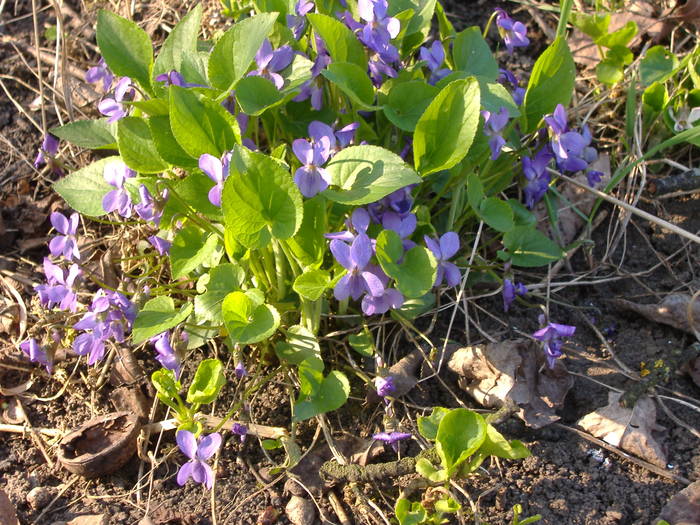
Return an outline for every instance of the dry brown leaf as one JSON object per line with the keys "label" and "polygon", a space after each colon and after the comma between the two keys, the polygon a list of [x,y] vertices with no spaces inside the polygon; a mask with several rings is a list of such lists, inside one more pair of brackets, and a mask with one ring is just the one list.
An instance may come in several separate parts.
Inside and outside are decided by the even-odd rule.
{"label": "dry brown leaf", "polygon": [[700,525],[700,481],[695,481],[671,498],[663,508],[660,515],[657,519],[666,521],[673,525]]}
{"label": "dry brown leaf", "polygon": [[573,385],[573,379],[569,374],[561,361],[557,361],[553,370],[544,365],[544,356],[537,343],[524,339],[505,341],[484,346],[472,346],[459,349],[450,358],[448,366],[451,370],[461,376],[459,386],[466,391],[478,402],[487,407],[500,407],[510,400],[519,407],[519,415],[528,426],[540,428],[559,419],[554,410],[561,406],[568,391]]}
{"label": "dry brown leaf", "polygon": [[656,409],[653,401],[647,397],[640,397],[632,409],[621,406],[619,402],[622,393],[616,392],[610,392],[608,405],[588,414],[579,420],[577,424],[592,435],[612,445],[620,448],[659,466],[665,467],[667,463],[665,451],[654,435],[665,429],[656,423]]}
{"label": "dry brown leaf", "polygon": [[[652,321],[668,325],[687,332],[693,334],[700,330],[700,299],[692,300],[692,296],[685,294],[670,294],[663,299],[658,305],[646,304],[640,304],[622,299],[615,299],[611,300],[612,304],[620,308],[632,311]],[[689,320],[689,306],[691,315]]]}

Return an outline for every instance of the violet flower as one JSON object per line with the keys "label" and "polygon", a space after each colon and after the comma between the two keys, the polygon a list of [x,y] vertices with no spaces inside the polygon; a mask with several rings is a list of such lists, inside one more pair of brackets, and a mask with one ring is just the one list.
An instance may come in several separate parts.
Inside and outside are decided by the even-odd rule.
{"label": "violet flower", "polygon": [[277,73],[286,68],[292,61],[294,53],[292,48],[288,45],[284,45],[274,51],[269,40],[265,39],[257,53],[255,59],[258,69],[248,73],[248,76],[260,76],[269,80],[276,86],[278,90],[282,88],[284,84],[284,78]]}
{"label": "violet flower", "polygon": [[383,62],[389,63],[398,62],[400,59],[397,48],[390,43],[390,40],[397,37],[400,31],[400,23],[398,19],[387,16],[388,4],[387,0],[359,0],[358,5],[359,16],[366,23],[359,31],[358,37],[363,44],[378,54]]}
{"label": "violet flower", "polygon": [[350,246],[341,240],[335,239],[330,242],[330,249],[336,260],[349,272],[339,280],[334,289],[335,298],[341,301],[350,297],[354,300],[358,300],[365,292],[374,297],[384,294],[384,287],[378,276],[366,269],[373,254],[371,242],[366,234],[360,233],[355,238]]}
{"label": "violet flower", "polygon": [[388,287],[390,279],[379,266],[373,265],[367,265],[367,271],[377,276],[384,287],[382,293],[375,295],[368,294],[363,297],[361,305],[362,310],[365,315],[380,315],[385,313],[391,309],[398,309],[404,304],[404,298],[401,292],[393,288]]}
{"label": "violet flower", "polygon": [[519,86],[519,82],[517,77],[511,72],[505,69],[499,69],[499,76],[497,80],[500,83],[504,85],[506,84],[510,84],[512,88],[512,96],[514,101],[517,106],[521,106],[524,100],[526,89]]}
{"label": "violet flower", "polygon": [[566,111],[562,104],[558,104],[552,114],[545,116],[544,119],[548,126],[551,140],[550,143],[559,168],[566,171],[574,172],[586,169],[589,163],[582,157],[587,154],[590,156],[591,151],[587,150],[590,143],[590,132],[586,138],[580,133],[573,131],[569,131],[568,126]]}
{"label": "violet flower", "polygon": [[189,87],[185,81],[184,77],[176,70],[172,70],[166,73],[163,73],[155,77],[156,82],[163,82],[165,87],[172,85],[183,87]]}
{"label": "violet flower", "polygon": [[148,189],[144,184],[139,187],[140,203],[134,206],[134,209],[139,217],[144,220],[151,222],[156,226],[158,226],[162,217],[163,211],[162,206],[167,199],[168,195],[168,189],[164,190],[161,195],[161,202],[157,202],[150,193]]}
{"label": "violet flower", "polygon": [[292,32],[295,40],[299,40],[303,34],[306,27],[306,20],[305,15],[311,11],[314,7],[314,2],[309,0],[298,0],[295,5],[295,15],[289,14],[286,17],[286,22],[287,26]]}
{"label": "violet flower", "polygon": [[38,363],[45,366],[49,374],[51,374],[53,369],[53,363],[47,352],[39,345],[36,339],[31,338],[19,344],[20,349],[29,357],[30,361]]}
{"label": "violet flower", "polygon": [[295,172],[294,180],[302,194],[306,197],[310,198],[323,191],[329,186],[331,179],[327,171],[322,167],[331,155],[331,151],[335,146],[335,136],[331,127],[319,121],[313,121],[309,126],[309,133],[311,141],[304,139],[296,139],[292,144],[292,148],[298,159],[302,164]]}
{"label": "violet flower", "polygon": [[335,232],[324,234],[324,237],[328,239],[338,239],[350,243],[354,240],[357,233],[366,233],[369,226],[370,218],[369,213],[363,208],[356,208],[353,212],[350,218],[345,221],[346,227],[349,228],[345,231]]}
{"label": "violet flower", "polygon": [[248,376],[248,372],[243,361],[238,361],[234,369],[235,376],[239,379],[241,379]]}
{"label": "violet flower", "polygon": [[118,82],[114,91],[114,97],[109,97],[105,98],[99,102],[98,107],[99,112],[108,117],[108,123],[116,122],[127,115],[127,108],[121,103],[134,97],[135,91],[131,86],[131,79],[128,77],[122,77]]}
{"label": "violet flower", "polygon": [[100,58],[98,64],[88,69],[85,75],[85,80],[90,83],[97,83],[101,81],[103,82],[103,89],[106,93],[111,86],[114,76],[110,71],[105,62],[104,58]]}
{"label": "violet flower", "polygon": [[461,276],[459,268],[453,263],[447,261],[457,253],[460,245],[458,235],[454,232],[447,232],[437,240],[424,235],[426,245],[437,259],[438,265],[436,278],[434,286],[439,286],[445,280],[448,286],[453,287],[457,286],[461,280]]}
{"label": "violet flower", "polygon": [[248,433],[248,429],[247,426],[238,422],[234,422],[232,426],[231,430],[233,434],[238,435],[242,444],[244,442]]}
{"label": "violet flower", "polygon": [[75,338],[73,342],[72,348],[75,353],[80,356],[89,355],[88,362],[90,366],[100,361],[104,358],[105,350],[105,338],[103,333],[96,326],[96,329],[89,332],[82,333]]}
{"label": "violet flower", "polygon": [[66,274],[62,268],[52,263],[46,256],[43,263],[47,284],[37,285],[36,290],[42,305],[50,309],[57,304],[60,310],[75,312],[77,309],[77,294],[73,289],[76,279],[80,276],[81,272],[77,264],[71,265]]}
{"label": "violet flower", "polygon": [[158,354],[156,359],[161,365],[163,367],[174,372],[176,378],[180,376],[181,368],[181,361],[175,350],[172,347],[170,342],[171,338],[171,334],[170,331],[165,331],[153,337],[149,340],[154,346]]}
{"label": "violet flower", "polygon": [[58,175],[63,175],[63,171],[60,162],[55,159],[58,153],[59,140],[51,134],[45,133],[42,144],[38,152],[33,165],[37,169],[44,165],[48,165],[53,172]]}
{"label": "violet flower", "polygon": [[389,376],[385,377],[377,376],[374,380],[376,391],[379,396],[384,398],[388,396],[393,395],[396,390],[394,382],[394,376]]}
{"label": "violet flower", "polygon": [[394,451],[398,452],[398,442],[402,440],[408,439],[412,437],[412,434],[408,433],[398,432],[381,432],[373,435],[372,439],[381,441],[387,444],[391,445]]}
{"label": "violet flower", "polygon": [[356,133],[359,128],[359,122],[353,122],[334,132],[334,134],[337,140],[337,144],[333,150],[332,154],[334,154],[353,143],[355,140]]}
{"label": "violet flower", "polygon": [[301,102],[310,98],[311,107],[316,111],[320,111],[323,106],[323,77],[320,76],[322,71],[331,63],[331,57],[322,39],[317,34],[315,38],[317,54],[311,69],[311,79],[307,81],[301,86],[299,94],[291,100],[297,102]]}
{"label": "violet flower", "polygon": [[205,485],[207,489],[212,489],[214,478],[214,472],[206,462],[209,459],[214,455],[221,445],[221,435],[218,433],[211,433],[197,440],[192,432],[185,430],[179,430],[176,435],[176,440],[180,449],[190,460],[181,466],[177,475],[177,483],[183,487],[191,477],[197,483],[201,483]]}
{"label": "violet flower", "polygon": [[515,47],[526,47],[530,43],[527,37],[527,28],[523,23],[513,20],[502,8],[496,8],[496,23],[499,33],[503,39],[507,49],[508,53],[512,54]]}
{"label": "violet flower", "polygon": [[154,235],[149,237],[148,236],[148,240],[153,247],[155,248],[159,255],[163,256],[168,254],[172,244],[171,242],[158,236]]}
{"label": "violet flower", "polygon": [[104,197],[102,203],[103,208],[107,213],[115,211],[121,216],[125,218],[131,217],[132,213],[132,204],[130,195],[125,186],[126,179],[135,177],[136,173],[125,165],[123,162],[112,162],[107,165],[104,170],[104,178],[115,189],[107,193]]}
{"label": "violet flower", "polygon": [[[577,331],[575,326],[566,325],[548,322],[548,324],[533,334],[534,338],[544,343],[544,350],[548,365],[552,369],[556,361],[562,354],[561,350],[563,343],[562,339],[570,337]],[[540,324],[544,324],[544,315],[540,315]]]}
{"label": "violet flower", "polygon": [[507,108],[502,107],[498,113],[492,113],[484,109],[481,113],[484,119],[484,135],[491,137],[489,140],[489,145],[492,154],[490,159],[496,160],[500,155],[502,149],[506,142],[501,133],[507,124],[509,119],[509,113]]}
{"label": "violet flower", "polygon": [[526,287],[523,283],[516,283],[514,284],[511,280],[506,278],[503,283],[503,306],[504,312],[508,312],[510,307],[515,299],[516,295],[521,297],[526,295],[528,291]]}
{"label": "violet flower", "polygon": [[404,251],[408,251],[417,245],[417,244],[408,238],[415,232],[417,224],[417,219],[415,214],[411,213],[403,217],[399,214],[392,211],[388,211],[383,214],[382,221],[382,226],[386,229],[391,230],[398,234],[402,241]]}
{"label": "violet flower", "polygon": [[442,44],[439,40],[435,40],[429,48],[424,46],[420,48],[420,59],[427,62],[427,65],[431,73],[428,83],[433,85],[452,72],[449,68],[441,68],[445,60],[445,52]]}
{"label": "violet flower", "polygon": [[227,152],[219,159],[209,154],[202,154],[199,159],[199,167],[215,184],[208,193],[208,199],[214,206],[221,207],[221,198],[224,182],[229,175],[232,152]]}
{"label": "violet flower", "polygon": [[544,195],[547,191],[552,177],[546,169],[552,158],[552,155],[547,148],[543,148],[537,153],[533,159],[526,156],[522,158],[523,173],[527,181],[528,181],[524,189],[525,204],[529,209],[533,209],[535,205]]}
{"label": "violet flower", "polygon": [[380,200],[368,205],[368,212],[372,220],[377,224],[381,224],[383,220],[383,215],[387,212],[396,212],[401,218],[405,218],[410,212],[413,206],[413,199],[411,193],[414,186],[410,185],[395,191]]}
{"label": "violet flower", "polygon": [[50,221],[55,230],[61,234],[53,237],[49,243],[49,249],[52,256],[57,257],[62,255],[68,260],[79,260],[80,258],[76,236],[79,220],[79,214],[74,212],[69,219],[59,212],[53,212],[50,217]]}

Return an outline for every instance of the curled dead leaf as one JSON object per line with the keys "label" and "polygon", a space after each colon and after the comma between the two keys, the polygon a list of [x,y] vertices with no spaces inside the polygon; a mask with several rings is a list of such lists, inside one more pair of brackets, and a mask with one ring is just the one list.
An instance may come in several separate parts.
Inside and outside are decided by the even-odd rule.
{"label": "curled dead leaf", "polygon": [[555,412],[562,404],[567,393],[573,385],[573,379],[569,374],[561,361],[557,361],[552,369],[544,365],[544,356],[537,343],[524,339],[516,339],[486,345],[472,346],[459,349],[452,355],[448,363],[449,369],[461,376],[459,382],[460,387],[466,391],[478,402],[487,407],[500,407],[512,401],[519,409],[518,414],[529,427],[540,428],[559,419]]}
{"label": "curled dead leaf", "polygon": [[671,498],[663,508],[657,520],[664,520],[668,522],[672,525],[700,525],[700,481],[695,481],[682,490]]}
{"label": "curled dead leaf", "polygon": [[659,466],[665,467],[667,463],[666,454],[663,447],[655,437],[665,428],[656,423],[656,408],[654,403],[649,397],[640,397],[632,409],[621,406],[620,402],[621,392],[609,392],[609,404],[590,413],[579,420],[577,424],[592,435],[612,445],[620,448]]}
{"label": "curled dead leaf", "polygon": [[640,304],[621,299],[611,299],[612,304],[622,309],[632,311],[652,321],[668,325],[692,334],[700,330],[700,299],[691,297],[689,294],[670,294],[663,299],[658,305],[646,304]]}
{"label": "curled dead leaf", "polygon": [[[409,353],[389,368],[387,377],[393,377],[394,391],[392,396],[397,398],[406,394],[415,387],[418,381],[417,376],[418,369],[423,361],[423,354],[419,349],[415,349]],[[375,390],[370,387],[367,394],[367,401],[377,403],[380,399]]]}

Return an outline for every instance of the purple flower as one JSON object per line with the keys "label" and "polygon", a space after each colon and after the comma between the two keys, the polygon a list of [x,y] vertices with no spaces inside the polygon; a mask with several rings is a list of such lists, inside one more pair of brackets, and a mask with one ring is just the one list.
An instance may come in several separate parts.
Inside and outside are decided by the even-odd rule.
{"label": "purple flower", "polygon": [[391,309],[398,309],[404,304],[404,297],[398,290],[388,287],[390,279],[379,266],[369,264],[366,270],[379,278],[384,288],[382,293],[378,295],[372,295],[368,294],[363,297],[361,305],[363,313],[368,316],[373,315],[380,315],[385,313]]}
{"label": "purple flower", "polygon": [[334,289],[334,294],[337,299],[342,301],[350,297],[354,300],[358,300],[365,292],[374,297],[384,294],[384,287],[378,276],[366,269],[373,254],[371,242],[366,234],[360,233],[355,238],[350,246],[341,240],[335,239],[330,242],[330,249],[336,260],[349,272],[339,280]]}
{"label": "purple flower", "polygon": [[103,58],[101,58],[96,66],[94,66],[88,69],[85,75],[85,80],[90,83],[96,83],[102,80],[103,84],[103,91],[108,91],[111,86],[114,77],[107,66]]}
{"label": "purple flower", "polygon": [[517,77],[511,72],[505,69],[499,69],[499,76],[497,80],[500,83],[504,85],[506,84],[510,84],[513,90],[512,92],[512,96],[515,103],[518,106],[522,105],[526,91],[526,89],[519,86],[519,82]]}
{"label": "purple flower", "polygon": [[512,280],[505,278],[503,285],[503,306],[504,312],[508,312],[509,309],[515,299],[516,295],[521,296],[521,297],[526,295],[528,290],[524,284],[520,283],[513,284]]}
{"label": "purple flower", "polygon": [[354,122],[349,124],[334,132],[336,138],[338,143],[334,149],[333,153],[336,153],[342,149],[348,146],[354,142],[356,133],[359,126],[359,122]]}
{"label": "purple flower", "polygon": [[310,99],[312,108],[317,111],[321,110],[323,105],[323,78],[319,76],[323,70],[330,64],[331,58],[322,39],[317,34],[315,38],[317,51],[317,55],[312,66],[311,71],[312,78],[306,82],[301,86],[300,93],[292,100],[299,102]]}
{"label": "purple flower", "polygon": [[168,195],[168,189],[164,190],[161,195],[161,202],[157,202],[150,193],[148,189],[144,184],[139,187],[140,203],[134,206],[134,209],[139,217],[144,220],[154,223],[158,227],[163,213],[162,206],[167,199]]}
{"label": "purple flower", "polygon": [[223,189],[224,182],[229,175],[230,167],[231,153],[227,152],[219,159],[209,154],[202,154],[199,159],[199,167],[211,180],[215,182],[215,186],[211,188],[208,195],[209,201],[217,207],[221,207],[221,196]]}
{"label": "purple flower", "polygon": [[126,116],[127,111],[122,102],[129,99],[133,98],[135,92],[131,85],[131,79],[128,77],[122,77],[118,82],[114,91],[114,97],[105,98],[99,102],[98,109],[102,114],[108,117],[108,123],[115,122]]}
{"label": "purple flower", "polygon": [[43,137],[42,145],[39,150],[34,162],[34,167],[38,168],[44,165],[48,164],[53,172],[58,175],[62,175],[63,171],[59,162],[55,158],[58,153],[59,140],[51,134],[47,133]]}
{"label": "purple flower", "polygon": [[248,431],[248,427],[238,422],[234,422],[231,429],[232,433],[239,436],[241,442],[244,442],[246,438]]}
{"label": "purple flower", "polygon": [[103,209],[107,212],[117,211],[120,216],[127,218],[131,217],[132,211],[132,204],[130,195],[125,187],[126,179],[135,177],[136,173],[125,165],[123,162],[112,162],[105,167],[104,172],[104,178],[115,189],[107,193],[103,199],[102,203]]}
{"label": "purple flower", "polygon": [[558,104],[553,113],[544,117],[544,119],[549,129],[550,141],[551,147],[558,165],[560,169],[573,172],[579,171],[585,169],[589,164],[583,157],[587,155],[590,157],[591,153],[587,149],[591,141],[590,132],[585,129],[586,136],[574,131],[569,131],[568,126],[566,111],[562,104]]}
{"label": "purple flower", "polygon": [[[553,368],[556,361],[562,354],[561,350],[563,343],[562,339],[570,337],[576,332],[576,326],[564,325],[551,322],[533,334],[534,338],[544,343],[544,349],[549,367]],[[544,324],[544,315],[540,315],[540,324]]]}
{"label": "purple flower", "polygon": [[548,189],[551,177],[547,169],[547,167],[552,158],[552,155],[547,148],[542,148],[535,156],[533,160],[526,156],[522,160],[523,173],[527,181],[528,181],[524,189],[525,203],[528,208],[533,209],[535,205],[544,195]]}
{"label": "purple flower", "polygon": [[403,218],[409,214],[413,206],[413,199],[411,193],[414,186],[413,185],[398,189],[377,202],[369,204],[368,209],[370,216],[375,223],[382,224],[384,212],[394,212]]}
{"label": "purple flower", "polygon": [[93,331],[80,334],[75,339],[72,347],[74,352],[78,355],[83,356],[89,354],[88,365],[92,365],[102,360],[105,354],[105,350],[103,334],[98,330],[93,330]]}
{"label": "purple flower", "polygon": [[286,68],[291,63],[294,54],[293,50],[289,45],[285,45],[273,51],[271,43],[266,39],[261,46],[256,55],[255,60],[258,68],[247,75],[250,76],[260,76],[268,79],[279,89],[283,88],[284,78],[277,72]]}
{"label": "purple flower", "polygon": [[43,263],[47,284],[38,285],[36,289],[42,305],[49,309],[58,304],[60,310],[75,312],[77,309],[77,295],[73,288],[76,279],[81,273],[77,264],[71,265],[67,272],[58,266],[52,263],[46,256]]}
{"label": "purple flower", "polygon": [[507,49],[508,53],[512,53],[515,47],[526,47],[530,43],[527,37],[527,29],[525,25],[518,21],[513,20],[502,8],[496,8],[496,23],[499,33],[503,39]]}
{"label": "purple flower", "polygon": [[484,124],[484,134],[490,137],[489,144],[492,154],[490,159],[496,160],[500,155],[502,149],[506,142],[501,133],[507,124],[509,119],[509,113],[506,107],[502,107],[498,113],[492,113],[486,110],[482,111],[481,113],[485,121]]}
{"label": "purple flower", "polygon": [[387,16],[388,4],[387,0],[359,0],[358,5],[359,16],[366,23],[358,31],[358,37],[363,44],[378,54],[383,62],[392,63],[400,60],[398,50],[390,42],[390,40],[397,37],[400,31],[400,23],[398,19]]}
{"label": "purple flower", "polygon": [[197,483],[201,483],[205,485],[207,489],[212,489],[214,478],[214,473],[206,461],[214,455],[221,445],[221,436],[218,432],[210,434],[197,440],[192,432],[185,430],[179,430],[176,435],[176,440],[180,449],[190,460],[181,466],[177,475],[177,483],[181,486],[186,484],[190,477]]}
{"label": "purple flower", "polygon": [[306,27],[306,22],[305,15],[311,11],[314,7],[314,2],[307,0],[298,0],[295,5],[295,15],[289,14],[286,17],[286,22],[287,26],[292,32],[296,40],[299,40],[303,34]]}
{"label": "purple flower", "polygon": [[79,215],[76,213],[71,214],[70,219],[67,218],[62,214],[58,212],[53,212],[50,217],[50,221],[53,227],[62,235],[58,235],[52,238],[49,244],[49,249],[52,256],[57,257],[62,255],[69,260],[79,260],[80,256],[77,243],[76,235],[79,222]]}
{"label": "purple flower", "polygon": [[181,361],[175,350],[172,347],[170,342],[171,338],[171,334],[170,331],[166,331],[151,338],[150,341],[154,346],[158,354],[156,360],[166,369],[173,371],[176,377],[180,377],[181,367]]}
{"label": "purple flower", "polygon": [[148,237],[148,240],[161,256],[169,254],[169,251],[172,244],[171,242],[164,239],[155,235]]}
{"label": "purple flower", "polygon": [[430,48],[424,46],[420,48],[420,56],[421,60],[426,61],[431,74],[430,78],[428,81],[429,84],[433,85],[452,72],[449,68],[441,68],[441,67],[445,60],[445,54],[443,46],[441,42],[435,39]]}
{"label": "purple flower", "polygon": [[30,361],[38,363],[45,366],[49,374],[52,373],[53,363],[47,352],[41,348],[36,339],[32,338],[19,344],[21,350],[29,357]]}
{"label": "purple flower", "polygon": [[378,376],[374,380],[375,386],[377,393],[380,397],[386,397],[392,395],[396,389],[394,384],[394,380],[393,376],[382,377]]}
{"label": "purple flower", "polygon": [[313,121],[309,126],[309,133],[311,141],[304,139],[296,139],[292,144],[292,149],[302,165],[296,170],[294,180],[303,196],[310,198],[314,196],[327,188],[331,181],[330,176],[322,166],[329,158],[336,141],[333,129],[329,126],[319,121]]}
{"label": "purple flower", "polygon": [[363,208],[356,208],[353,212],[350,218],[346,220],[346,225],[348,229],[345,231],[335,232],[323,235],[328,239],[338,239],[347,242],[351,242],[354,240],[357,233],[366,233],[370,220],[369,213]]}
{"label": "purple flower", "polygon": [[171,70],[171,71],[167,73],[163,73],[155,77],[155,80],[159,82],[163,82],[166,87],[171,85],[175,85],[181,87],[190,87],[186,83],[183,76],[175,70]]}
{"label": "purple flower", "polygon": [[391,78],[396,78],[398,75],[395,69],[388,64],[378,53],[374,53],[369,57],[368,64],[368,72],[375,87],[380,87],[384,81],[384,76]]}
{"label": "purple flower", "polygon": [[244,377],[248,376],[248,373],[243,361],[238,361],[234,369],[234,372],[237,378],[240,379],[244,378]]}
{"label": "purple flower", "polygon": [[396,432],[381,432],[373,435],[372,439],[381,441],[392,446],[392,448],[398,453],[398,442],[402,440],[408,439],[412,437],[412,434],[408,433]]}
{"label": "purple flower", "polygon": [[427,236],[424,237],[426,245],[437,259],[438,265],[436,278],[434,286],[439,286],[445,279],[448,286],[453,287],[457,286],[460,282],[461,276],[459,268],[453,263],[447,261],[457,253],[460,245],[458,235],[454,232],[447,232],[441,236],[439,240],[434,239]]}
{"label": "purple flower", "polygon": [[587,181],[590,187],[594,187],[602,180],[603,174],[602,172],[595,170],[586,170]]}

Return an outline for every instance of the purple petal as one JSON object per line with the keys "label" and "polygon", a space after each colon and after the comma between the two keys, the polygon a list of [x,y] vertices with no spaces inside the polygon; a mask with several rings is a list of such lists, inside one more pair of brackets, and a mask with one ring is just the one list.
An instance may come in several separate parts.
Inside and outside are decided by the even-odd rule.
{"label": "purple petal", "polygon": [[325,170],[320,169],[315,169],[313,166],[309,168],[302,166],[295,173],[294,180],[303,196],[310,198],[323,191],[328,187],[327,176],[323,178],[322,174],[325,174]]}
{"label": "purple petal", "polygon": [[439,243],[434,239],[426,235],[424,238],[425,243],[428,248],[439,261],[442,257]]}
{"label": "purple petal", "polygon": [[373,254],[372,245],[368,236],[363,233],[359,233],[353,242],[350,249],[350,254],[352,261],[357,268],[364,269],[369,262]]}
{"label": "purple petal", "polygon": [[284,45],[279,48],[274,52],[272,57],[268,65],[268,69],[272,72],[276,72],[285,69],[292,61],[294,54],[293,49],[288,45]]}
{"label": "purple petal", "polygon": [[322,138],[327,138],[328,142],[328,148],[332,150],[335,146],[335,134],[332,127],[320,121],[313,121],[309,124],[308,129],[309,135],[313,142],[316,143],[321,142]]}
{"label": "purple petal", "polygon": [[181,451],[190,459],[194,460],[198,451],[197,442],[195,437],[193,433],[187,430],[181,430],[176,433],[176,441]]}
{"label": "purple petal", "polygon": [[209,154],[204,153],[200,156],[198,164],[200,169],[212,180],[216,183],[223,182],[223,167],[220,159]]}
{"label": "purple petal", "polygon": [[214,206],[221,207],[222,189],[222,185],[217,182],[210,190],[208,194],[208,199]]}
{"label": "purple petal", "polygon": [[461,274],[458,267],[454,264],[449,262],[443,262],[441,265],[444,270],[445,275],[447,284],[450,287],[455,287],[459,285],[461,280]]}
{"label": "purple petal", "polygon": [[56,230],[62,234],[67,235],[70,231],[70,225],[68,219],[62,214],[58,212],[53,212],[50,217],[50,221],[52,225]]}
{"label": "purple petal", "polygon": [[208,459],[217,451],[221,444],[222,439],[220,433],[211,433],[201,439],[196,452],[196,458],[203,461]]}
{"label": "purple petal", "polygon": [[362,272],[362,276],[366,284],[366,288],[371,296],[376,297],[382,296],[384,293],[384,287],[381,280],[375,274],[371,272],[366,271]]}
{"label": "purple petal", "polygon": [[555,323],[550,323],[549,327],[551,327],[557,332],[558,336],[564,338],[573,336],[576,330],[575,326],[566,325]]}
{"label": "purple petal", "polygon": [[352,274],[348,273],[339,280],[334,289],[334,295],[337,300],[342,301],[346,299],[350,296],[351,286],[351,280]]}
{"label": "purple petal", "polygon": [[366,209],[362,208],[356,208],[353,212],[351,216],[351,222],[356,231],[361,232],[366,232],[369,226],[370,218],[369,214]]}
{"label": "purple petal", "polygon": [[49,249],[52,256],[57,257],[63,254],[68,240],[67,236],[57,236],[52,238],[49,244]]}
{"label": "purple petal", "polygon": [[262,44],[260,48],[256,54],[255,60],[257,65],[259,69],[263,69],[267,67],[273,56],[273,51],[272,46],[269,40],[265,39]]}
{"label": "purple petal", "polygon": [[449,259],[456,254],[459,249],[460,244],[458,235],[454,232],[446,232],[440,239],[440,250],[443,260]]}
{"label": "purple petal", "polygon": [[305,165],[309,165],[312,164],[314,156],[313,146],[308,140],[304,139],[295,139],[292,144],[292,148],[295,154],[301,163]]}
{"label": "purple petal", "polygon": [[192,475],[192,470],[195,462],[189,461],[180,466],[177,476],[177,482],[180,486],[184,486]]}
{"label": "purple petal", "polygon": [[353,260],[351,254],[351,248],[345,242],[335,239],[330,242],[330,248],[331,252],[337,261],[345,268],[349,270],[354,267]]}

